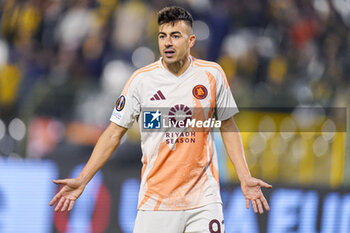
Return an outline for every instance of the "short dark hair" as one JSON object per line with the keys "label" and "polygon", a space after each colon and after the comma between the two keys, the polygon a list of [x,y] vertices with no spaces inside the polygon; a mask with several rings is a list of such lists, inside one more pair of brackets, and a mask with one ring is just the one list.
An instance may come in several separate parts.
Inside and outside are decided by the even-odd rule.
{"label": "short dark hair", "polygon": [[185,21],[188,25],[192,27],[193,21],[193,19],[190,13],[184,9],[180,7],[174,6],[170,6],[172,7],[166,7],[159,11],[158,14],[158,24],[159,26],[166,23],[172,23],[174,26],[175,22],[182,20]]}

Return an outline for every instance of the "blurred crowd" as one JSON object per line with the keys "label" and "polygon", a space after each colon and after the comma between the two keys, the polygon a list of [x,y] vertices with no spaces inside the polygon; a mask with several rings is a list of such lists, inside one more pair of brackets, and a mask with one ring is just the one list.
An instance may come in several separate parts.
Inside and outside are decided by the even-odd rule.
{"label": "blurred crowd", "polygon": [[[194,57],[218,62],[224,69],[239,107],[290,107],[301,106],[345,107],[349,105],[350,91],[348,73],[350,69],[350,0],[244,0],[174,0],[170,1],[150,0],[1,0],[0,5],[0,155],[6,156],[42,158],[55,151],[62,141],[91,147],[107,124],[117,98],[124,84],[134,70],[158,59],[156,12],[165,6],[178,5],[188,9],[195,19],[194,26],[197,42],[192,52]],[[126,143],[135,143],[132,139],[138,137],[136,131],[131,130]],[[135,155],[140,151],[135,148]]]}

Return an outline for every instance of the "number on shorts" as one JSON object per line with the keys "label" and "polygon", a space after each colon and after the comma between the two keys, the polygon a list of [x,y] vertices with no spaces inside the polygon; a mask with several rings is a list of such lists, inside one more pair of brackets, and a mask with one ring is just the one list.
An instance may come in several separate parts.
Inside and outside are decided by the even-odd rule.
{"label": "number on shorts", "polygon": [[[209,224],[209,229],[210,233],[221,233],[221,229],[220,222],[216,219],[214,219],[210,221]],[[214,230],[215,229],[217,230]]]}

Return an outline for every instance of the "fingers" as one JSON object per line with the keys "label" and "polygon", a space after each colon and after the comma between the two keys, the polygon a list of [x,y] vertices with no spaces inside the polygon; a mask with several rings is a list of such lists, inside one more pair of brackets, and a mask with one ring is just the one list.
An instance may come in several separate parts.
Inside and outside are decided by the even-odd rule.
{"label": "fingers", "polygon": [[62,212],[66,210],[70,202],[69,198],[68,200],[67,198],[64,203],[62,208],[61,209]]}
{"label": "fingers", "polygon": [[246,199],[246,208],[249,209],[249,203],[250,205],[249,199]]}
{"label": "fingers", "polygon": [[[254,212],[257,213],[263,214],[264,212],[264,208],[265,208],[267,212],[268,210],[269,212],[270,208],[268,204],[268,203],[264,197],[260,198],[262,199],[251,200],[251,201],[253,208]],[[249,199],[246,199],[246,208],[249,209]]]}
{"label": "fingers", "polygon": [[263,202],[264,207],[268,212],[270,209],[269,205],[264,196],[262,196],[261,198],[262,204]]}
{"label": "fingers", "polygon": [[[62,196],[61,193],[62,189],[61,188],[63,187],[59,188],[60,191],[53,197],[49,204],[51,206]],[[54,183],[58,181],[54,180],[53,183],[54,181]]]}
{"label": "fingers", "polygon": [[71,200],[68,208],[68,211],[71,211],[75,202],[74,200]]}
{"label": "fingers", "polygon": [[257,205],[255,200],[251,200],[254,211],[256,214],[258,212]]}
{"label": "fingers", "polygon": [[257,199],[256,201],[258,208],[260,214],[263,214],[264,213],[262,205],[260,199]]}
{"label": "fingers", "polygon": [[64,185],[68,183],[68,179],[62,179],[58,180],[53,180],[53,183],[58,184],[64,184]]}
{"label": "fingers", "polygon": [[[66,210],[71,211],[74,205],[75,201],[68,198],[62,197],[59,201],[55,208],[55,210],[56,212],[60,210],[60,208],[62,212]],[[50,203],[51,207],[60,197],[61,196],[57,194],[51,201]]]}
{"label": "fingers", "polygon": [[261,180],[258,181],[259,186],[267,188],[272,188],[272,185],[269,184]]}
{"label": "fingers", "polygon": [[55,195],[50,202],[49,205],[52,206],[60,197],[61,196],[59,192],[58,194]]}
{"label": "fingers", "polygon": [[62,196],[58,203],[56,207],[55,208],[56,213],[61,207],[64,203],[66,199],[63,197]]}
{"label": "fingers", "polygon": [[67,198],[62,197],[59,202],[55,208],[55,210],[57,213],[60,209],[62,213],[63,212],[67,210],[70,211],[71,211],[74,205],[75,201],[76,200],[72,200]]}

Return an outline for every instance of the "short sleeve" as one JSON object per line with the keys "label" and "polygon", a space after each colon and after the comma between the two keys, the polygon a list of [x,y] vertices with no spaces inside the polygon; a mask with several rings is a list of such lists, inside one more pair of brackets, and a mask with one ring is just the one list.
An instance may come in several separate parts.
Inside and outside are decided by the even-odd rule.
{"label": "short sleeve", "polygon": [[216,81],[217,79],[216,106],[216,116],[217,120],[224,120],[228,119],[239,112],[236,103],[234,99],[230,88],[227,81],[224,71],[223,71],[220,66],[220,70],[217,73]]}
{"label": "short sleeve", "polygon": [[121,95],[119,97],[116,102],[115,108],[113,110],[110,120],[120,126],[127,128],[131,128],[135,120],[139,116],[140,112],[140,100],[137,85],[138,87],[138,77],[134,77],[132,76],[125,85]]}

